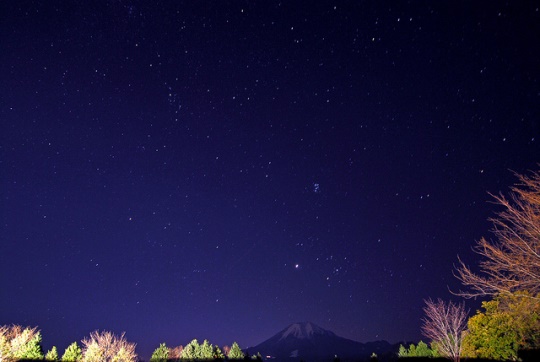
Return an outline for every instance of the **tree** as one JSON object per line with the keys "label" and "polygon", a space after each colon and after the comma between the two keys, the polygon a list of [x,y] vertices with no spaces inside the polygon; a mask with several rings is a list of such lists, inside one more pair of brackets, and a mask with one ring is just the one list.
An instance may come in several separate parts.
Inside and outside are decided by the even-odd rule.
{"label": "tree", "polygon": [[181,345],[178,346],[173,348],[169,348],[169,353],[168,358],[173,360],[177,360],[181,358],[183,350],[183,346]]}
{"label": "tree", "polygon": [[224,354],[219,347],[219,346],[215,345],[214,348],[213,355],[214,353],[214,359],[224,359],[225,355]]}
{"label": "tree", "polygon": [[234,341],[227,356],[230,359],[242,359],[246,356],[244,354],[237,343],[235,342]]}
{"label": "tree", "polygon": [[420,341],[417,346],[411,343],[408,349],[402,345],[400,345],[398,353],[398,357],[402,358],[407,357],[434,357],[434,352],[424,341]]}
{"label": "tree", "polygon": [[213,345],[209,343],[209,341],[205,339],[201,345],[200,346],[200,354],[199,358],[202,359],[213,359],[214,357],[214,350]]}
{"label": "tree", "polygon": [[37,327],[32,328],[28,327],[24,328],[18,325],[14,325],[7,327],[7,340],[9,344],[9,350],[6,359],[12,358],[17,359],[43,359],[44,355],[42,350],[41,343],[42,339],[41,334],[37,329]]}
{"label": "tree", "polygon": [[46,361],[59,361],[58,351],[57,350],[56,346],[54,346],[46,353],[45,358]]}
{"label": "tree", "polygon": [[400,346],[398,352],[398,357],[401,358],[408,357],[408,353],[407,348],[400,344]]}
{"label": "tree", "polygon": [[200,358],[201,350],[199,343],[198,343],[197,339],[193,339],[192,341],[185,346],[182,352],[181,358],[184,359],[198,359]]}
{"label": "tree", "polygon": [[463,303],[459,304],[455,304],[451,302],[447,304],[440,299],[436,303],[430,299],[425,301],[426,305],[424,311],[426,316],[423,320],[422,330],[424,335],[432,340],[436,346],[438,353],[445,357],[458,362],[460,359],[462,345],[463,333],[466,327],[467,312]]}
{"label": "tree", "polygon": [[90,338],[82,340],[83,346],[83,362],[133,362],[137,361],[137,355],[135,352],[135,344],[127,341],[123,332],[119,337],[110,332],[104,331],[100,333],[99,331],[95,331],[90,334]]}
{"label": "tree", "polygon": [[5,325],[0,327],[0,361],[13,361],[22,358],[29,358],[33,357],[42,358],[41,348],[40,344],[41,340],[41,336],[37,328],[26,327],[24,328],[19,325]]}
{"label": "tree", "polygon": [[540,348],[540,301],[523,295],[509,296],[501,295],[493,300],[482,302],[484,312],[478,311],[476,315],[470,318],[468,322],[468,331],[463,342],[463,356],[470,357],[504,360],[517,360],[519,349],[535,349]]}
{"label": "tree", "polygon": [[159,345],[159,346],[153,353],[151,357],[150,361],[155,362],[166,362],[169,357],[169,350],[166,345],[167,344],[163,343]]}
{"label": "tree", "polygon": [[432,357],[433,355],[432,351],[426,343],[422,341],[420,341],[417,346],[416,349],[416,357]]}
{"label": "tree", "polygon": [[493,224],[492,232],[497,240],[493,242],[481,237],[474,250],[485,259],[480,262],[481,275],[475,273],[460,260],[455,275],[469,290],[457,293],[468,298],[478,296],[496,296],[500,294],[511,294],[528,289],[532,298],[538,298],[540,291],[540,172],[535,172],[530,176],[515,174],[520,182],[512,187],[509,198],[501,194],[497,196],[492,195],[496,203],[504,207],[504,211],[497,213],[497,217],[489,219]]}
{"label": "tree", "polygon": [[81,349],[78,345],[77,342],[74,342],[68,346],[62,356],[61,360],[64,362],[77,362],[82,360],[82,353]]}

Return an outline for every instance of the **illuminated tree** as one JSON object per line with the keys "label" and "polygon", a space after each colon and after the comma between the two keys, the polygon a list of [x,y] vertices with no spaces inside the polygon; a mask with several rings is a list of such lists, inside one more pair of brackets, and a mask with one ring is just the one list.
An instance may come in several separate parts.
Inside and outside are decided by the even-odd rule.
{"label": "illuminated tree", "polygon": [[82,340],[83,346],[83,362],[133,362],[137,361],[137,356],[135,352],[135,344],[127,341],[124,333],[119,337],[110,332],[104,331],[103,332],[95,331],[90,334],[90,338]]}
{"label": "illuminated tree", "polygon": [[213,350],[214,359],[224,359],[225,355],[224,354],[219,347],[220,346],[216,346],[218,345],[214,346],[214,352]]}
{"label": "illuminated tree", "polygon": [[235,342],[234,341],[227,356],[230,359],[242,359],[246,356],[244,354],[237,343]]}
{"label": "illuminated tree", "polygon": [[168,358],[173,360],[177,360],[181,358],[183,350],[183,346],[181,345],[173,348],[169,348],[169,353]]}
{"label": "illuminated tree", "polygon": [[181,358],[184,359],[199,359],[201,354],[200,353],[201,348],[197,340],[198,339],[194,339],[184,347],[182,353]]}
{"label": "illuminated tree", "polygon": [[460,359],[462,345],[463,333],[466,327],[466,320],[468,312],[465,309],[464,304],[455,304],[451,302],[447,304],[439,299],[436,303],[430,299],[425,301],[426,305],[424,311],[426,316],[423,320],[422,330],[424,335],[432,340],[432,342],[436,345],[437,351],[440,355],[458,362]]}
{"label": "illuminated tree", "polygon": [[81,349],[78,345],[77,342],[74,342],[68,346],[65,351],[61,359],[64,362],[77,362],[82,360],[82,353]]}
{"label": "illuminated tree", "polygon": [[151,357],[150,361],[155,362],[166,362],[169,357],[169,349],[167,348],[165,343],[162,343],[153,353]]}
{"label": "illuminated tree", "polygon": [[411,343],[408,349],[401,344],[399,348],[398,355],[400,358],[407,357],[434,357],[434,352],[424,341],[420,341],[417,346]]}
{"label": "illuminated tree", "polygon": [[13,325],[9,326],[0,326],[0,361],[11,361],[19,359],[43,359],[43,353],[41,345],[41,333],[37,330],[37,326],[33,328],[29,327],[23,327],[19,325]]}
{"label": "illuminated tree", "polygon": [[45,358],[46,361],[59,361],[58,351],[57,350],[56,346],[54,346],[46,353]]}
{"label": "illuminated tree", "polygon": [[468,331],[463,342],[463,356],[501,360],[517,360],[519,349],[535,349],[540,348],[540,301],[523,295],[516,296],[500,296],[491,301],[486,301],[481,304],[485,312],[478,311],[476,315],[470,318],[468,322]]}
{"label": "illuminated tree", "polygon": [[213,359],[214,357],[214,350],[213,345],[209,343],[209,341],[205,339],[203,342],[204,343],[200,345],[200,353],[199,358],[202,359]]}
{"label": "illuminated tree", "polygon": [[537,298],[540,292],[540,172],[534,172],[531,176],[517,175],[519,183],[512,187],[509,199],[501,194],[497,196],[493,195],[496,203],[504,207],[504,211],[498,213],[496,218],[489,219],[493,224],[493,233],[497,241],[490,241],[484,238],[477,242],[475,251],[485,259],[479,263],[481,274],[476,274],[459,259],[459,265],[456,269],[456,276],[469,290],[458,293],[464,297],[487,296],[495,296],[501,294],[512,294],[520,291],[527,290],[531,293],[530,297]]}

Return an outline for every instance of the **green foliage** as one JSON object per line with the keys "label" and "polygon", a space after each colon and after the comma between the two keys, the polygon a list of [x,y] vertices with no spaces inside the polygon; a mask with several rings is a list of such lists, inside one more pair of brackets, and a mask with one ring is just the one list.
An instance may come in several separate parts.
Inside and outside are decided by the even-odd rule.
{"label": "green foliage", "polygon": [[432,357],[433,355],[432,351],[427,344],[422,341],[420,341],[417,346],[416,349],[416,356],[419,357]]}
{"label": "green foliage", "polygon": [[201,345],[200,346],[200,354],[199,358],[204,359],[213,359],[214,357],[214,350],[213,345],[209,343],[209,341],[205,339]]}
{"label": "green foliage", "polygon": [[437,355],[434,350],[429,347],[425,342],[421,341],[417,345],[411,344],[408,349],[402,345],[400,345],[398,353],[398,357],[402,358],[409,357],[436,357]]}
{"label": "green foliage", "polygon": [[153,353],[150,360],[152,362],[166,362],[169,356],[169,351],[165,343],[162,343]]}
{"label": "green foliage", "polygon": [[114,356],[112,357],[111,362],[129,362],[133,361],[133,357],[132,353],[122,346],[118,350]]}
{"label": "green foliage", "polygon": [[233,343],[227,357],[230,359],[243,359],[245,355],[244,354],[237,343],[235,342],[233,342]]}
{"label": "green foliage", "polygon": [[184,359],[199,359],[201,354],[201,348],[197,340],[198,339],[194,339],[184,347],[181,358]]}
{"label": "green foliage", "polygon": [[437,344],[437,342],[431,342],[430,345],[432,356],[432,357],[437,358],[442,357],[442,354],[438,351],[440,351],[439,347]]}
{"label": "green foliage", "polygon": [[72,344],[67,347],[61,359],[64,362],[77,362],[82,360],[82,353],[81,349],[78,345],[77,342],[73,342]]}
{"label": "green foliage", "polygon": [[225,357],[225,356],[221,349],[216,345],[214,348],[213,354],[215,359],[224,359]]}
{"label": "green foliage", "polygon": [[59,361],[58,351],[57,350],[56,346],[54,346],[46,353],[45,358],[46,361]]}
{"label": "green foliage", "polygon": [[26,336],[31,333],[31,329],[27,328],[23,332],[21,336],[21,340],[27,340],[27,342],[19,345],[16,351],[13,351],[13,357],[20,359],[34,359],[36,360],[45,358],[42,350],[41,343],[42,339],[41,334],[39,331],[32,336],[28,341]]}
{"label": "green foliage", "polygon": [[464,338],[463,349],[463,356],[470,357],[509,360],[517,360],[519,349],[532,349],[540,347],[540,301],[532,298],[524,292],[520,295],[508,296],[500,296],[490,301],[486,301],[481,304],[485,312],[477,311],[476,315],[470,318],[468,322],[468,331]]}
{"label": "green foliage", "polygon": [[103,361],[105,357],[103,351],[98,344],[99,343],[94,342],[87,344],[87,345],[84,352],[82,361],[87,362],[99,362]]}

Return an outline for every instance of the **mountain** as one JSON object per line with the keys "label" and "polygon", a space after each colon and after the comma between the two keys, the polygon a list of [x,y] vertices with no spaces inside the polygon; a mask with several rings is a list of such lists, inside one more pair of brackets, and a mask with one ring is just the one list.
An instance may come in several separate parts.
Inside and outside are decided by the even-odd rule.
{"label": "mountain", "polygon": [[253,347],[249,348],[245,351],[251,355],[259,353],[266,359],[275,359],[281,361],[292,361],[301,359],[307,361],[331,361],[337,356],[341,361],[370,359],[369,358],[373,352],[380,356],[387,354],[393,351],[396,347],[385,341],[362,343],[341,337],[310,322],[301,322],[292,324],[267,340]]}

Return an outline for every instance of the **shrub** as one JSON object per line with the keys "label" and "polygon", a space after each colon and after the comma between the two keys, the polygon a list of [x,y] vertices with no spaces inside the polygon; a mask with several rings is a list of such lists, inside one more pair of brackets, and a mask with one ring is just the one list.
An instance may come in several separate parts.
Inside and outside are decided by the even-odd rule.
{"label": "shrub", "polygon": [[165,343],[162,343],[153,353],[150,360],[152,362],[165,362],[168,360],[169,356],[169,351]]}
{"label": "shrub", "polygon": [[81,349],[78,345],[77,342],[73,342],[72,344],[67,347],[62,357],[62,362],[77,362],[82,360],[82,353]]}
{"label": "shrub", "polygon": [[137,355],[135,352],[135,344],[127,341],[124,333],[119,337],[108,331],[98,332],[100,331],[95,331],[90,334],[90,338],[82,340],[83,346],[83,362],[133,362],[137,361]]}

